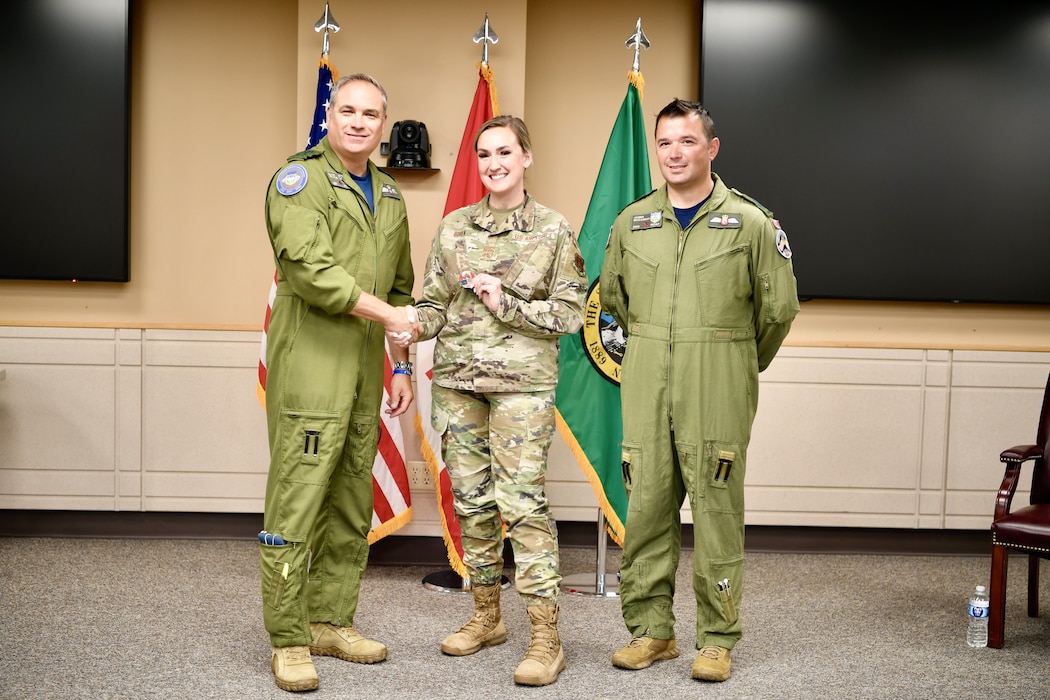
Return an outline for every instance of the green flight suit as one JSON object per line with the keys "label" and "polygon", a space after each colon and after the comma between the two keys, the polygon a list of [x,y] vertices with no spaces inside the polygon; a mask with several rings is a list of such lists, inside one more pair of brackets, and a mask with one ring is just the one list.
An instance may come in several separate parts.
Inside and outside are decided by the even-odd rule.
{"label": "green flight suit", "polygon": [[[689,495],[695,535],[693,585],[697,605],[696,646],[733,647],[742,634],[738,612],[741,604],[744,527],[743,489],[747,449],[758,400],[758,373],[768,366],[788,332],[799,306],[787,239],[769,212],[713,176],[715,189],[683,232],[668,199],[666,185],[627,206],[613,222],[600,279],[601,304],[629,335],[621,372],[624,480],[629,497],[619,592],[624,620],[633,637],[674,638],[673,598],[680,551],[680,509]],[[718,584],[728,578],[730,592],[722,594]]]}
{"label": "green flight suit", "polygon": [[292,156],[270,183],[265,206],[266,223],[279,276],[268,329],[266,407],[271,460],[266,489],[264,528],[286,540],[286,546],[260,545],[264,622],[274,647],[310,644],[310,621],[352,626],[362,576],[366,566],[373,505],[372,469],[377,450],[384,376],[384,327],[349,313],[364,291],[398,307],[412,303],[413,276],[406,208],[394,179],[370,162],[375,210],[373,215],[364,196],[325,138],[316,147]]}

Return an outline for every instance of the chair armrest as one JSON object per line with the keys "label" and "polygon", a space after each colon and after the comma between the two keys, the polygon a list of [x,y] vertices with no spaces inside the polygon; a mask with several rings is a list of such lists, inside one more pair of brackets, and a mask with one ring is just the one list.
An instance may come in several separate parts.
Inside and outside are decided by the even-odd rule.
{"label": "chair armrest", "polygon": [[1018,483],[1023,462],[1041,457],[1042,449],[1036,445],[1019,445],[1002,452],[999,459],[1006,464],[1004,476],[997,495],[993,517],[993,523],[1009,513],[1011,505]]}
{"label": "chair armrest", "polygon": [[1012,461],[1021,462],[1040,457],[1042,456],[1042,448],[1037,445],[1018,445],[1010,448],[1002,452],[999,459],[1004,462],[1010,462]]}

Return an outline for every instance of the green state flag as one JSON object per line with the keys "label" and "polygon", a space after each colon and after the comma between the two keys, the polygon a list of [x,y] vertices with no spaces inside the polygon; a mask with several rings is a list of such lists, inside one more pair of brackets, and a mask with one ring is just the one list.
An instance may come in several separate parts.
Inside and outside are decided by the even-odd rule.
{"label": "green state flag", "polygon": [[598,296],[598,283],[611,225],[622,208],[651,190],[650,170],[639,88],[642,84],[641,73],[632,72],[626,95],[613,127],[579,236],[589,283],[584,327],[579,334],[565,337],[561,341],[560,369],[556,403],[558,428],[594,489],[612,537],[622,546],[627,508],[627,498],[622,479],[621,452],[622,431],[619,374],[626,336],[609,315],[602,313]]}

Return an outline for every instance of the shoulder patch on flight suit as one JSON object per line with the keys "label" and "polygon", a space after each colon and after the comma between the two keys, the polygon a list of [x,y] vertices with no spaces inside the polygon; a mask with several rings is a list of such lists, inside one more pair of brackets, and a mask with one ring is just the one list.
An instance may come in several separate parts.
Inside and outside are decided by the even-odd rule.
{"label": "shoulder patch on flight suit", "polygon": [[337,173],[332,171],[326,171],[326,175],[333,186],[342,189],[350,190],[353,188],[347,183],[346,183],[341,173]]}
{"label": "shoulder patch on flight suit", "polygon": [[730,212],[712,212],[708,217],[708,228],[715,228],[724,229],[735,228],[740,228],[742,221],[742,214]]}
{"label": "shoulder patch on flight suit", "polygon": [[290,196],[298,193],[304,189],[308,180],[308,175],[306,169],[301,165],[297,163],[287,165],[281,170],[276,179],[276,187],[279,193],[286,196]]}
{"label": "shoulder patch on flight suit", "polygon": [[380,193],[381,197],[388,197],[400,200],[401,196],[397,188],[393,185],[389,183],[382,183]]}
{"label": "shoulder patch on flight suit", "polygon": [[631,219],[631,226],[630,230],[635,231],[662,227],[662,211],[654,211],[647,214],[641,214],[633,215]]}
{"label": "shoulder patch on flight suit", "polygon": [[782,229],[778,220],[772,219],[775,229],[775,239],[777,250],[784,258],[789,259],[792,257],[792,252],[790,248],[786,234]]}

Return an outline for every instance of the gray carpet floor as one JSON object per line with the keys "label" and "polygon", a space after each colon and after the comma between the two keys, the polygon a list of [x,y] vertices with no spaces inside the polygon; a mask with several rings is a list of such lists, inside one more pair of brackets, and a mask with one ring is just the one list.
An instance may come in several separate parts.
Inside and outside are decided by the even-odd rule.
{"label": "gray carpet floor", "polygon": [[[322,682],[319,691],[292,695],[276,688],[269,667],[269,644],[261,621],[257,545],[251,540],[183,540],[8,538],[0,542],[0,698],[355,698],[522,698],[550,700],[565,698],[1013,698],[1050,696],[1050,573],[1043,576],[1044,617],[1028,619],[1025,608],[1025,558],[1011,557],[1005,649],[969,649],[965,643],[965,601],[974,584],[988,581],[989,557],[747,553],[745,559],[744,637],[733,653],[733,677],[724,684],[691,681],[695,617],[690,580],[691,554],[685,551],[677,582],[676,615],[681,657],[638,671],[616,669],[609,656],[628,640],[616,598],[562,593],[561,631],[568,666],[555,684],[542,688],[516,687],[511,676],[528,643],[528,624],[523,605],[512,589],[504,592],[503,609],[509,633],[508,642],[460,659],[441,655],[439,640],[468,619],[473,605],[469,594],[431,590],[422,583],[433,567],[371,566],[365,576],[356,627],[389,646],[388,661],[366,667],[330,658],[314,659]],[[562,548],[563,575],[594,573],[594,548]],[[614,582],[620,550],[610,549],[606,568]]]}

